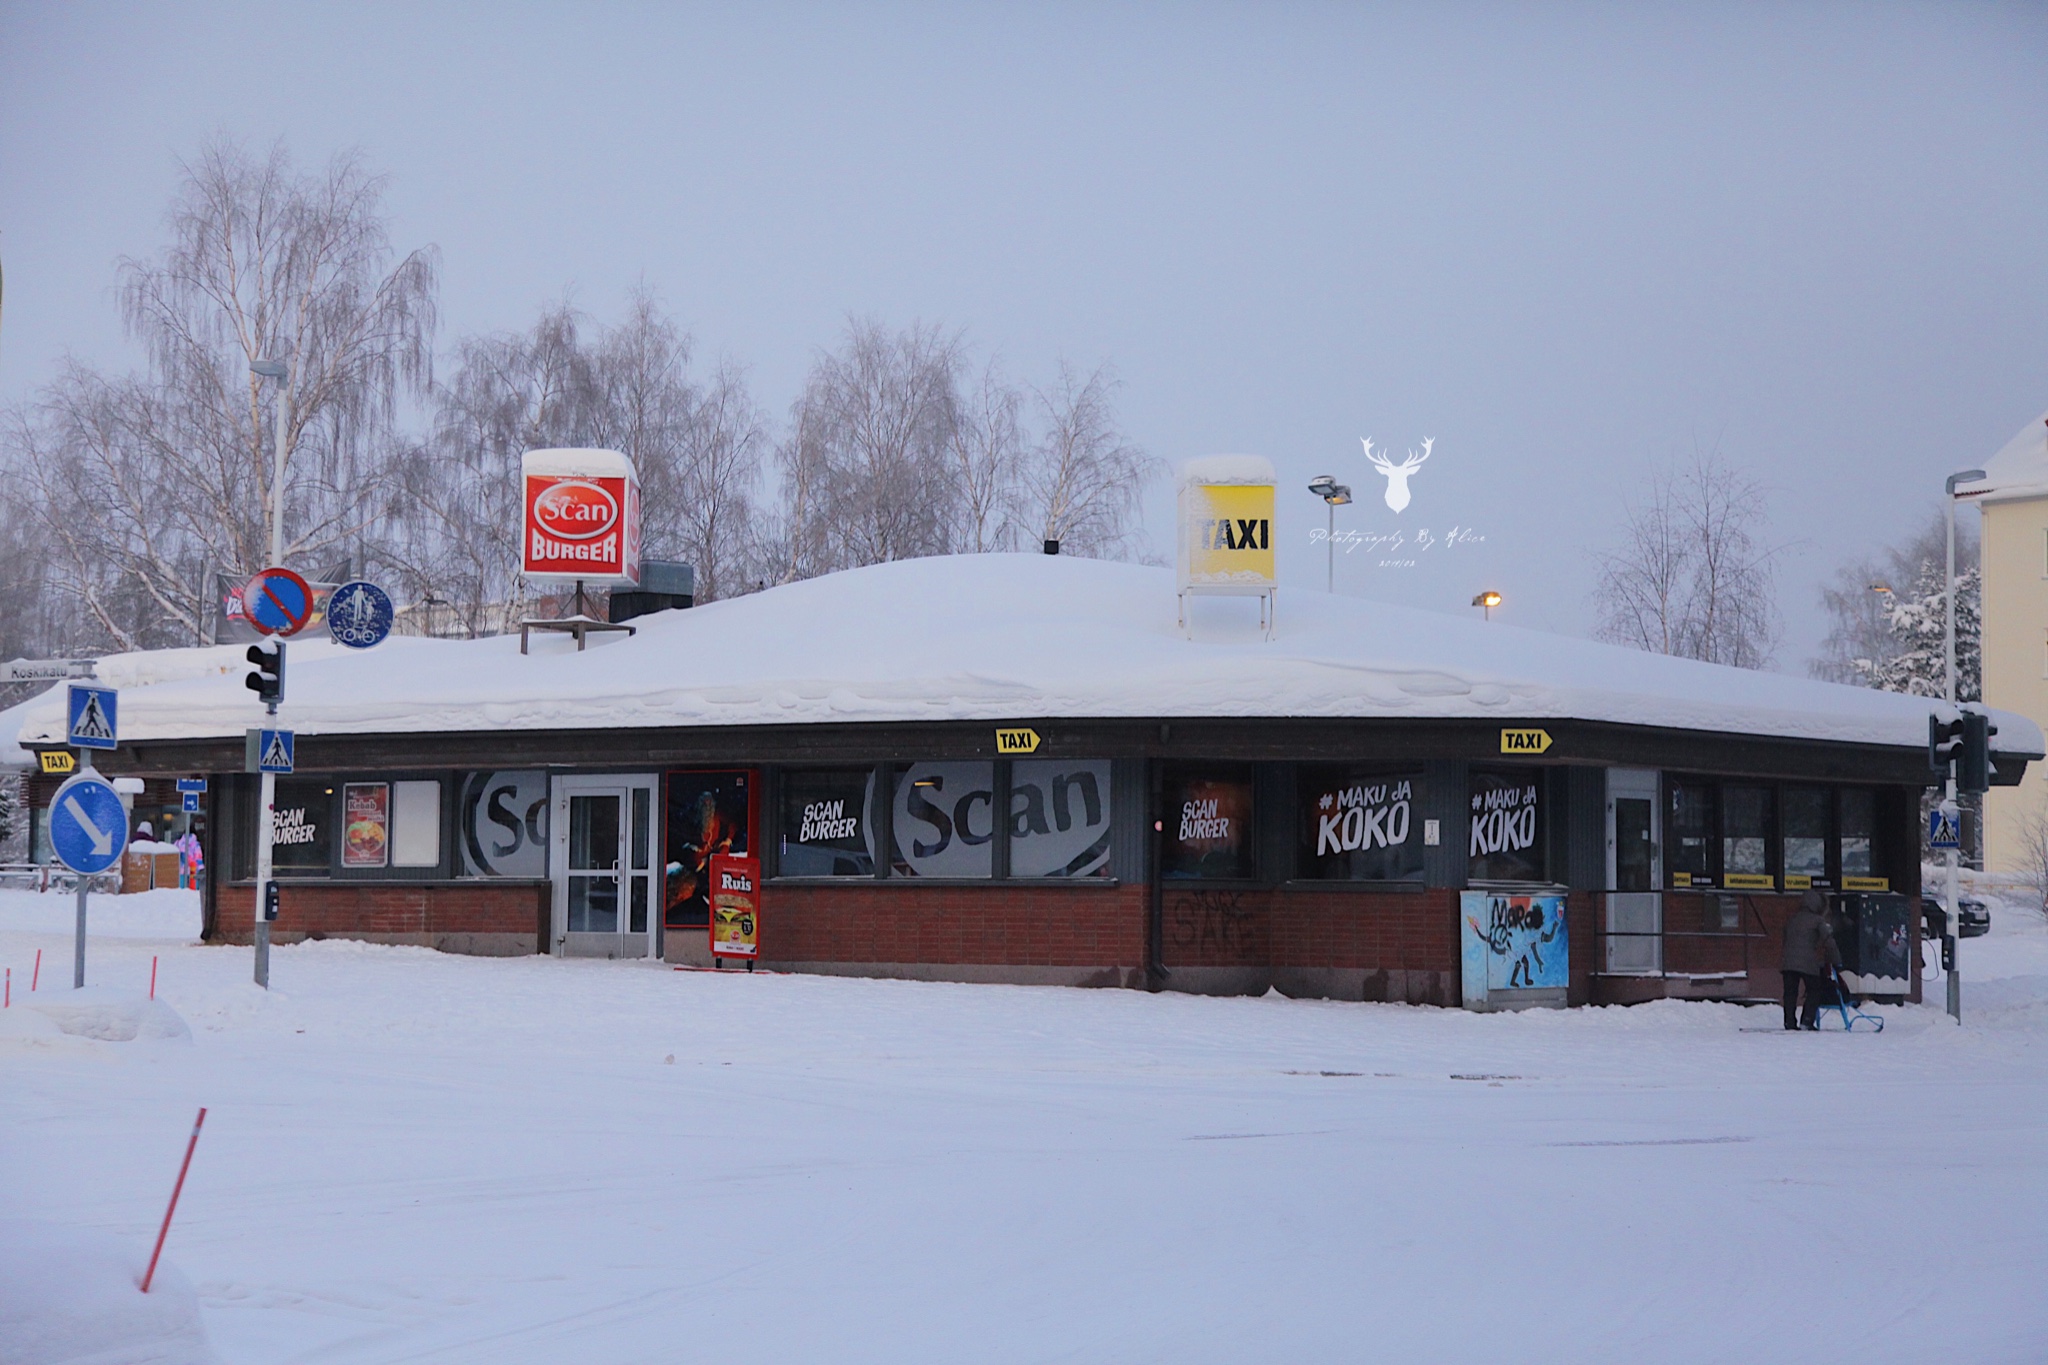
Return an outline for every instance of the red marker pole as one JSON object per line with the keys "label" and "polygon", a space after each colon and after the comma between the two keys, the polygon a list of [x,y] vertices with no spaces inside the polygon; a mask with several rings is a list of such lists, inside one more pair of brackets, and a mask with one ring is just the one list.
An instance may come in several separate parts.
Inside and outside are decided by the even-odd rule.
{"label": "red marker pole", "polygon": [[0,1008],[11,1007],[11,967],[5,970],[4,1002],[0,1002]]}
{"label": "red marker pole", "polygon": [[40,962],[42,954],[42,949],[37,949],[32,975],[31,992],[36,990],[39,979]]}
{"label": "red marker pole", "polygon": [[181,1168],[141,1286],[141,1292],[148,1292],[191,1161],[207,1110],[202,1106],[198,1112]]}
{"label": "red marker pole", "polygon": [[149,993],[149,998],[153,1001],[157,974],[158,957],[153,954]]}

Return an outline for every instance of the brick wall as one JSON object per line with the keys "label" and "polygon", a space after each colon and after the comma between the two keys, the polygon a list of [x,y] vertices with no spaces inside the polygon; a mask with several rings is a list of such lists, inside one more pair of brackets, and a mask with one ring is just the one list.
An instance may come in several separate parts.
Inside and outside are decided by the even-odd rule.
{"label": "brick wall", "polygon": [[903,879],[885,882],[826,885],[770,884],[763,889],[761,939],[762,960],[791,963],[905,963],[1035,967],[1137,967],[1144,961],[1145,888],[1127,885],[1112,888],[999,884],[968,886],[921,886]]}
{"label": "brick wall", "polygon": [[[344,938],[435,947],[448,951],[501,955],[540,952],[547,939],[550,889],[544,883],[449,883],[360,882],[319,884],[285,883],[280,890],[280,914],[272,926],[273,942],[294,942],[310,938]],[[223,885],[216,932],[223,941],[247,943],[252,936],[253,883]]]}

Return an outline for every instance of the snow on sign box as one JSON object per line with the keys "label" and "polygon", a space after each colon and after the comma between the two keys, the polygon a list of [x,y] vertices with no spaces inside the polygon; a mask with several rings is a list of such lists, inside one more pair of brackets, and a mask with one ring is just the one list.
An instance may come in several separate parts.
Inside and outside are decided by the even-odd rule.
{"label": "snow on sign box", "polygon": [[620,452],[598,449],[547,449],[526,452],[522,459],[523,480],[522,572],[530,579],[581,580],[587,583],[637,586],[640,580],[640,512],[637,474],[630,460]]}

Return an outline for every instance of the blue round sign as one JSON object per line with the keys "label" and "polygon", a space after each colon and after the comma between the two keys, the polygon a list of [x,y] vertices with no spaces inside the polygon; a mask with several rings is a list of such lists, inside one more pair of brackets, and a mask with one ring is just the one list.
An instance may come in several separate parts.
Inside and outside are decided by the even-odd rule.
{"label": "blue round sign", "polygon": [[394,619],[394,607],[388,594],[377,585],[364,581],[351,581],[335,589],[327,606],[326,620],[331,637],[341,644],[354,648],[369,648],[382,642],[391,631]]}
{"label": "blue round sign", "polygon": [[53,799],[48,816],[51,847],[60,861],[77,873],[88,874],[103,872],[118,863],[127,844],[126,813],[114,788],[94,771],[78,774],[60,786]]}
{"label": "blue round sign", "polygon": [[244,609],[248,622],[265,635],[290,636],[303,628],[311,617],[315,604],[313,590],[303,577],[289,569],[273,567],[264,570],[251,579],[242,591]]}

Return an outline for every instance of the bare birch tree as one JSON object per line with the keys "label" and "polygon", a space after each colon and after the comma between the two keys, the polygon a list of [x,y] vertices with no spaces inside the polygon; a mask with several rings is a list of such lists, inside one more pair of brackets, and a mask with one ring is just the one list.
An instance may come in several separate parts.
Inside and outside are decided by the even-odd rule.
{"label": "bare birch tree", "polygon": [[[116,377],[73,363],[11,427],[18,462],[33,478],[67,591],[82,601],[103,638],[121,648],[190,641],[198,627],[210,570],[252,572],[268,560],[270,507],[282,495],[286,508],[286,560],[302,563],[357,543],[381,511],[385,463],[401,404],[431,383],[437,263],[431,247],[394,259],[381,199],[385,181],[345,154],[316,174],[300,175],[280,146],[261,159],[221,141],[189,163],[169,218],[170,242],[155,258],[122,262],[120,296],[126,328],[148,357],[144,374]],[[273,402],[285,406],[285,489],[272,488]],[[284,359],[291,374],[286,392],[249,371],[258,359]]]}
{"label": "bare birch tree", "polygon": [[1021,418],[1023,395],[1004,380],[997,362],[991,358],[975,384],[959,398],[948,447],[956,487],[959,524],[955,545],[962,552],[983,553],[1016,548],[1026,441]]}
{"label": "bare birch tree", "polygon": [[935,327],[916,325],[894,335],[874,320],[852,320],[839,350],[820,354],[792,411],[792,432],[777,453],[787,499],[778,555],[783,580],[849,567],[946,552],[952,548],[957,488],[949,458],[957,404],[955,377],[960,365],[960,341]]}
{"label": "bare birch tree", "polygon": [[1036,394],[1043,427],[1023,482],[1026,513],[1042,541],[1059,541],[1062,552],[1114,559],[1132,551],[1137,533],[1136,522],[1144,483],[1161,469],[1160,463],[1123,438],[1112,404],[1117,381],[1105,366],[1083,376],[1063,360],[1057,382]]}
{"label": "bare birch tree", "polygon": [[1621,545],[1600,555],[1598,635],[1605,639],[1654,652],[1749,668],[1767,665],[1778,635],[1774,576],[1776,549],[1764,542],[1767,509],[1763,487],[1710,454],[1697,454],[1689,466],[1654,479],[1645,500],[1629,506]]}

